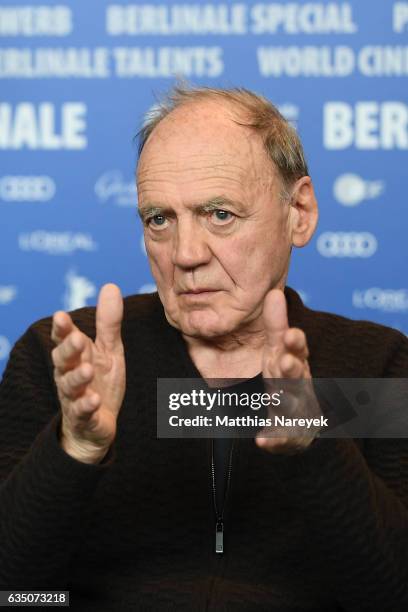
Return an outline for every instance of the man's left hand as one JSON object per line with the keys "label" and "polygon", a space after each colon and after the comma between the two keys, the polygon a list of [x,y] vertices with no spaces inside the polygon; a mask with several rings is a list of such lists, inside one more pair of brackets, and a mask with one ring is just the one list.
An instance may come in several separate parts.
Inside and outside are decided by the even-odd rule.
{"label": "man's left hand", "polygon": [[[262,372],[267,393],[277,392],[276,382],[270,379],[280,379],[305,380],[304,384],[295,385],[298,391],[294,394],[286,394],[284,405],[288,412],[286,416],[292,418],[319,418],[322,413],[314,392],[308,360],[309,353],[305,334],[300,328],[289,328],[285,295],[281,290],[276,289],[269,291],[265,298],[263,314],[266,336],[262,364]],[[292,454],[306,449],[312,442],[318,431],[316,428],[307,430],[306,427],[292,428],[288,429],[272,427],[261,431],[255,439],[258,446],[272,453],[279,453]]]}

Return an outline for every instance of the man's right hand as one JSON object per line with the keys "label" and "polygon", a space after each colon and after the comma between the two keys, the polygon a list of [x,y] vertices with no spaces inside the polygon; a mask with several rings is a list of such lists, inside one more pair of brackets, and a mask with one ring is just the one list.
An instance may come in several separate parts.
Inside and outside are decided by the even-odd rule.
{"label": "man's right hand", "polygon": [[60,310],[53,315],[52,339],[57,345],[52,352],[52,358],[54,365],[54,377],[62,410],[61,443],[64,450],[74,458],[85,463],[99,463],[106,454],[116,435],[116,422],[124,397],[126,380],[124,350],[121,338],[121,325],[123,314],[123,300],[119,288],[112,284],[106,284],[100,291],[96,313],[96,337],[94,342],[74,325],[70,315]]}

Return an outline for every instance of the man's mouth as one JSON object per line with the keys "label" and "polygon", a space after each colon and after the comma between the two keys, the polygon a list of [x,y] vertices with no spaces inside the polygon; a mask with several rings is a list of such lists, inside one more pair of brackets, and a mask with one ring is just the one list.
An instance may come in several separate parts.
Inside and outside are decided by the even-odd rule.
{"label": "man's mouth", "polygon": [[204,287],[197,287],[193,289],[188,289],[179,293],[182,295],[189,296],[201,295],[205,295],[213,293],[214,293],[220,290],[211,288]]}

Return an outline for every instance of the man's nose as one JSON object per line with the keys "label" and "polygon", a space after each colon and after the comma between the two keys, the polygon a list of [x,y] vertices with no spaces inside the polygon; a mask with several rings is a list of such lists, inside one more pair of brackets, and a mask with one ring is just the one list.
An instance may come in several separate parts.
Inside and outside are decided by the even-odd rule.
{"label": "man's nose", "polygon": [[179,220],[175,237],[175,242],[173,252],[173,264],[183,268],[193,268],[208,263],[211,257],[211,252],[206,240],[205,231],[198,223],[191,219]]}

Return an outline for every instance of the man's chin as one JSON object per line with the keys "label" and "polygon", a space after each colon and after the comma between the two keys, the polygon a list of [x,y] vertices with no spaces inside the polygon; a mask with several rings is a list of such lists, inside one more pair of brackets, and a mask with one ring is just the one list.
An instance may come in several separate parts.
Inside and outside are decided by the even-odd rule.
{"label": "man's chin", "polygon": [[197,338],[210,339],[226,335],[234,330],[234,326],[225,324],[227,323],[214,313],[195,312],[181,315],[177,322],[168,321],[179,329],[182,334]]}

